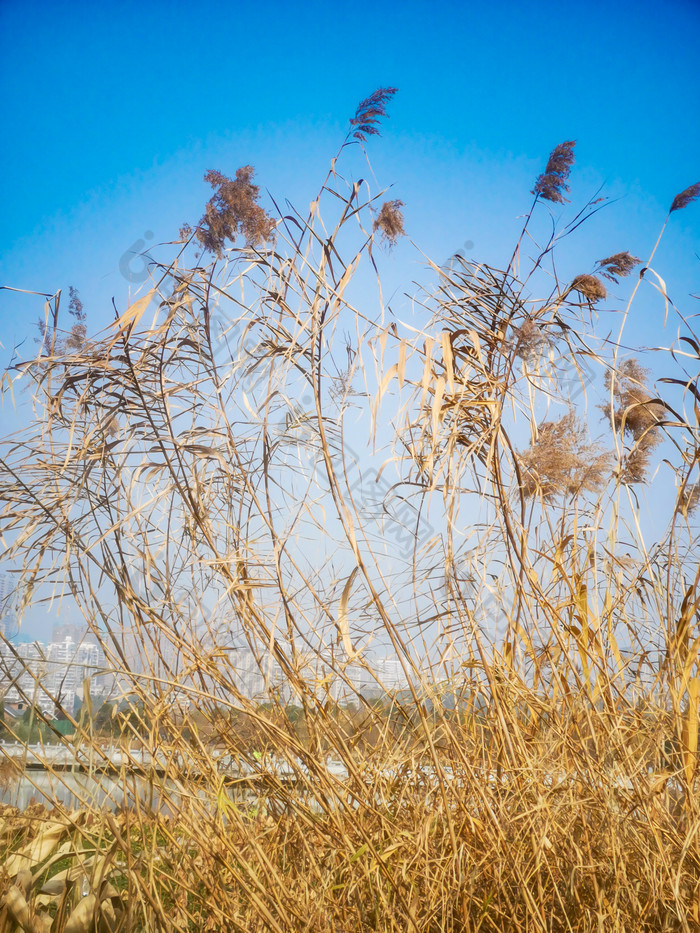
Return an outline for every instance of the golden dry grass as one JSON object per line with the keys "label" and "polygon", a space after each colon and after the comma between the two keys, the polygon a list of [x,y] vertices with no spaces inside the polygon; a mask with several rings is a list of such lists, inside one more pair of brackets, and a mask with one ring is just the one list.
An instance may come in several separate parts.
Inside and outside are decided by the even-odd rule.
{"label": "golden dry grass", "polygon": [[[52,352],[26,364],[39,418],[1,446],[2,535],[19,568],[25,600],[69,593],[118,676],[124,702],[106,735],[86,709],[62,744],[91,752],[92,768],[107,764],[109,741],[121,750],[120,782],[127,787],[138,767],[157,792],[157,807],[141,801],[112,813],[87,801],[79,808],[1,813],[1,930],[45,930],[434,931],[686,931],[700,928],[700,816],[697,805],[699,572],[691,502],[699,453],[697,409],[683,413],[684,394],[698,398],[697,372],[679,373],[671,356],[663,360],[672,401],[656,398],[640,366],[597,338],[588,272],[567,285],[546,274],[553,241],[544,243],[529,269],[520,268],[520,248],[542,199],[562,201],[573,159],[573,142],[553,152],[512,260],[505,270],[462,260],[416,300],[423,322],[413,330],[394,321],[370,281],[382,259],[375,237],[404,231],[372,222],[385,196],[330,171],[307,217],[289,214],[237,246],[238,223],[219,226],[211,265],[189,257],[192,244],[152,270],[152,286],[104,333],[81,348],[51,337]],[[677,476],[663,528],[656,505],[653,544],[636,490],[648,479],[652,452],[663,443]],[[358,107],[344,149],[372,135],[394,89],[382,89]],[[602,439],[588,436],[574,414],[579,386],[595,394],[594,367],[603,396]],[[393,654],[403,669],[404,687],[358,689],[358,670],[369,684],[380,654]],[[234,644],[246,646],[268,679],[257,697],[246,695],[236,668]],[[625,277],[638,261],[623,252],[602,261],[596,270]],[[685,350],[698,344],[684,321]],[[259,221],[256,191],[245,202]],[[367,507],[379,488],[381,509]]]}

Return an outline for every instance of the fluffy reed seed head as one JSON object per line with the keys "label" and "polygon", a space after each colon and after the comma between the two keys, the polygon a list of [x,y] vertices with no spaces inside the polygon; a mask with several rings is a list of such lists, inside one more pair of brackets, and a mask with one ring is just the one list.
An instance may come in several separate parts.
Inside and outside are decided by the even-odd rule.
{"label": "fluffy reed seed head", "polygon": [[399,237],[405,235],[403,214],[401,209],[404,207],[404,202],[398,200],[387,201],[383,203],[378,215],[374,220],[373,229],[380,231],[384,240],[386,241],[393,247],[397,242]]}
{"label": "fluffy reed seed head", "polygon": [[607,294],[606,288],[597,276],[586,274],[575,276],[571,284],[571,289],[576,291],[591,302],[595,302],[606,298]]}
{"label": "fluffy reed seed head", "polygon": [[623,251],[601,260],[597,264],[602,276],[612,282],[617,283],[620,277],[627,277],[641,261],[638,257],[634,257],[627,251]]}
{"label": "fluffy reed seed head", "polygon": [[511,345],[516,356],[525,361],[531,362],[536,360],[542,353],[551,347],[551,341],[542,327],[534,319],[528,318],[519,327],[514,328],[511,340]]}
{"label": "fluffy reed seed head", "polygon": [[350,137],[359,141],[365,141],[367,136],[380,135],[378,127],[381,118],[387,117],[386,105],[396,93],[398,89],[394,87],[380,87],[367,98],[360,102],[350,122],[352,128],[349,134]]}
{"label": "fluffy reed seed head", "polygon": [[676,196],[673,201],[669,213],[670,213],[684,208],[697,199],[700,195],[700,183],[697,183],[690,186]]}
{"label": "fluffy reed seed head", "polygon": [[[205,249],[220,258],[228,240],[232,242],[241,234],[249,245],[258,245],[270,239],[275,228],[275,222],[258,203],[260,191],[259,186],[253,184],[254,168],[249,165],[237,169],[234,180],[217,171],[209,170],[203,178],[217,191],[208,202],[195,235]],[[186,224],[180,231],[181,238],[187,240],[192,234],[192,229]]]}
{"label": "fluffy reed seed head", "polygon": [[539,493],[545,501],[563,494],[578,494],[585,491],[596,492],[602,488],[609,474],[611,455],[597,444],[588,443],[583,426],[572,411],[556,421],[542,422],[538,427],[538,436],[529,449],[519,456],[522,470],[522,487],[525,497],[531,497]]}
{"label": "fluffy reed seed head", "polygon": [[558,203],[565,203],[568,199],[564,197],[564,193],[569,191],[568,179],[570,171],[575,159],[574,150],[576,140],[570,140],[557,145],[550,155],[546,167],[545,172],[538,177],[532,190],[533,194],[542,199]]}
{"label": "fluffy reed seed head", "polygon": [[69,294],[70,298],[69,307],[69,314],[74,318],[74,322],[69,333],[59,348],[60,352],[69,353],[77,353],[83,348],[87,335],[87,327],[86,322],[87,316],[78,290],[72,286],[69,286]]}
{"label": "fluffy reed seed head", "polygon": [[[626,483],[641,483],[647,480],[653,450],[664,440],[661,429],[665,412],[663,405],[654,400],[647,387],[649,372],[634,358],[621,363],[615,376],[614,391],[615,407],[612,412],[604,408],[616,430],[621,431],[635,443],[624,459],[621,474],[622,481]],[[613,377],[610,373],[606,373],[605,381],[606,387],[610,388]]]}
{"label": "fluffy reed seed head", "polygon": [[[649,372],[635,358],[620,363],[615,382],[615,394],[616,408],[614,414],[615,428],[620,429],[624,426],[624,432],[638,442],[646,433],[659,427],[663,420],[665,410],[659,402],[655,402],[647,387]],[[610,387],[612,376],[608,372],[605,377],[606,387]]]}
{"label": "fluffy reed seed head", "polygon": [[700,480],[691,485],[686,486],[681,492],[679,502],[682,513],[687,516],[694,512],[700,505]]}

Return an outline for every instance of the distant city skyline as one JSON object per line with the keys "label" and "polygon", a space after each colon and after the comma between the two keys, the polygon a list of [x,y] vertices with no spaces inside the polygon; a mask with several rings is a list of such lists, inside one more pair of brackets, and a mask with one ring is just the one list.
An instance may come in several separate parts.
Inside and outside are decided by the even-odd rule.
{"label": "distant city skyline", "polygon": [[[33,705],[49,716],[60,710],[72,714],[78,701],[83,702],[85,684],[89,685],[91,699],[101,701],[129,690],[128,686],[120,687],[118,675],[112,674],[106,657],[94,634],[84,627],[67,623],[54,626],[52,641],[46,644],[39,641],[11,643],[0,638],[0,696],[6,707],[19,711]],[[404,689],[408,684],[398,656],[374,657],[364,665],[354,662],[332,671],[318,658],[309,654],[305,673],[310,683],[328,681],[328,694],[336,701],[351,700],[358,695],[370,698]],[[270,693],[279,695],[284,702],[294,702],[294,695],[278,663],[268,650],[253,651],[250,647],[239,645],[226,650],[226,668],[231,687],[247,701],[265,701]],[[205,673],[187,674],[181,659],[173,655],[168,663],[165,653],[158,656],[164,678],[175,677],[169,692],[173,698],[188,705],[189,690],[194,687],[196,695],[204,688],[210,689],[213,697],[230,693]],[[139,673],[139,659],[131,658],[132,673]]]}
{"label": "distant city skyline", "polygon": [[73,715],[76,698],[83,702],[86,682],[89,686],[91,697],[107,698],[114,688],[114,678],[107,673],[104,654],[97,643],[86,631],[83,638],[76,642],[68,634],[60,641],[53,641],[46,645],[38,641],[13,645],[0,639],[0,695],[6,708],[13,708],[19,711],[33,705],[49,716],[55,715],[58,711]]}

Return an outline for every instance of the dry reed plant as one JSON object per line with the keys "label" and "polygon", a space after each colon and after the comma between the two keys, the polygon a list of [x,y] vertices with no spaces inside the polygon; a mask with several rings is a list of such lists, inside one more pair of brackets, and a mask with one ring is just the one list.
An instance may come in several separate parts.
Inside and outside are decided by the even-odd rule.
{"label": "dry reed plant", "polygon": [[[567,286],[547,274],[551,243],[520,274],[464,260],[415,299],[425,324],[419,333],[400,326],[371,294],[375,237],[402,235],[401,204],[337,174],[335,161],[306,219],[295,213],[272,220],[260,205],[250,166],[229,178],[209,173],[218,192],[176,256],[152,266],[152,287],[93,341],[56,347],[23,367],[40,417],[1,445],[0,530],[26,599],[71,597],[115,672],[119,695],[108,714],[94,714],[63,709],[73,734],[48,737],[91,777],[75,803],[0,812],[0,931],[370,931],[688,931],[700,928],[700,860],[697,786],[699,697],[697,529],[690,520],[697,501],[698,421],[681,412],[680,393],[700,399],[697,376],[675,378],[673,408],[654,397],[640,363],[621,363],[596,336],[592,304],[606,293],[598,277],[583,274]],[[678,475],[664,528],[650,542],[645,516],[629,485],[646,481],[651,460],[629,464],[636,450],[653,454],[665,438]],[[593,360],[611,396],[598,440],[585,434],[571,396]],[[537,200],[565,201],[574,143],[556,147],[534,188]],[[343,147],[375,135],[395,89],[380,89],[358,107]],[[639,260],[620,252],[595,268],[609,279],[630,273]],[[192,238],[218,258],[208,266],[194,262]],[[626,474],[614,467],[613,450],[628,444]],[[62,777],[48,743],[42,757],[55,780]],[[256,692],[244,686],[243,658],[257,679]],[[386,655],[400,675],[383,685]]]}

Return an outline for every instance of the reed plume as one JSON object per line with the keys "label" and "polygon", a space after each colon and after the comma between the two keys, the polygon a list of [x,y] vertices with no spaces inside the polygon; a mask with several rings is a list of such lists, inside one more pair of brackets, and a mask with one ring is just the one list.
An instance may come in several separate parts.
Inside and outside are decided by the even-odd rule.
{"label": "reed plume", "polygon": [[368,136],[380,135],[379,127],[380,120],[388,116],[386,108],[388,103],[398,91],[396,87],[380,87],[367,98],[360,102],[350,122],[352,128],[349,133],[351,138],[360,141],[365,141]]}
{"label": "reed plume", "polygon": [[526,496],[540,495],[544,501],[566,494],[577,495],[584,492],[598,492],[609,477],[611,454],[598,444],[592,444],[587,441],[584,427],[574,413],[571,411],[556,421],[543,422],[538,426],[536,439],[528,449],[520,455],[523,481],[521,488]]}
{"label": "reed plume", "polygon": [[383,238],[390,246],[394,246],[400,237],[405,235],[403,212],[404,202],[400,200],[385,201],[373,223],[373,230],[379,230]]}
{"label": "reed plume", "polygon": [[[271,238],[275,228],[275,222],[258,203],[260,192],[259,186],[253,184],[254,168],[249,165],[237,169],[234,180],[220,172],[211,170],[203,178],[217,191],[208,202],[195,234],[204,249],[221,258],[227,242],[233,243],[239,235],[244,237],[247,245],[258,246]],[[186,240],[192,236],[192,228],[186,225],[180,231],[181,239]]]}
{"label": "reed plume", "polygon": [[588,274],[582,274],[575,277],[571,283],[571,289],[578,292],[591,302],[595,302],[607,298],[607,292],[605,287],[598,277]]}
{"label": "reed plume", "polygon": [[682,209],[683,209],[700,197],[700,183],[697,183],[690,186],[676,196],[673,201],[670,208],[669,213]]}
{"label": "reed plume", "polygon": [[641,263],[640,259],[631,255],[628,251],[624,251],[598,261],[597,266],[601,275],[614,283],[618,283],[620,277],[625,277],[629,275],[637,265]]}
{"label": "reed plume", "polygon": [[563,194],[569,190],[568,180],[571,168],[575,162],[574,148],[576,143],[573,139],[557,145],[550,155],[544,172],[536,180],[532,193],[541,199],[557,203],[563,203],[567,201]]}

